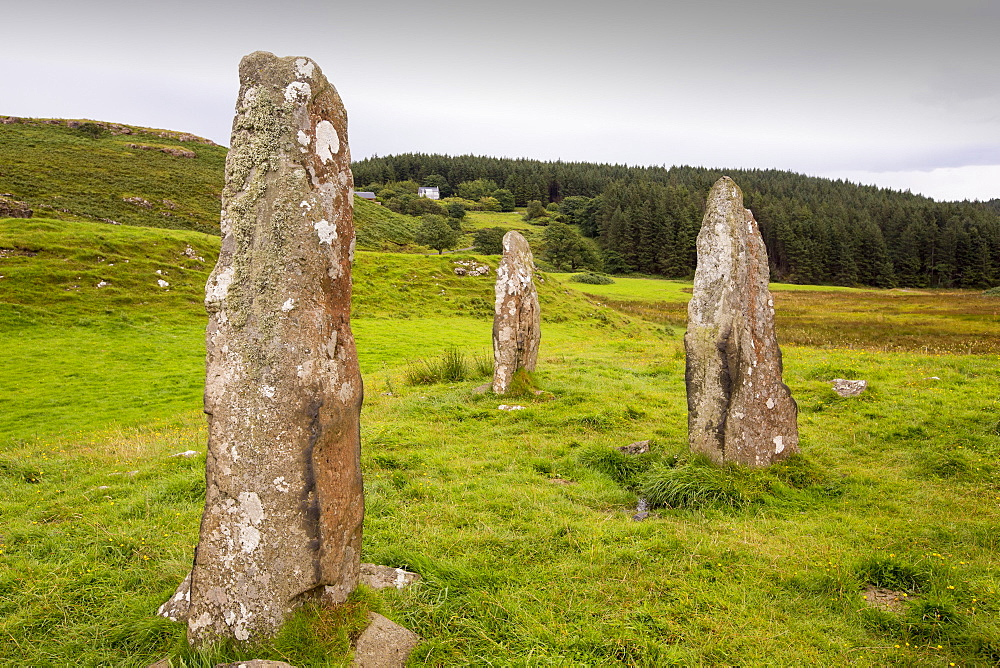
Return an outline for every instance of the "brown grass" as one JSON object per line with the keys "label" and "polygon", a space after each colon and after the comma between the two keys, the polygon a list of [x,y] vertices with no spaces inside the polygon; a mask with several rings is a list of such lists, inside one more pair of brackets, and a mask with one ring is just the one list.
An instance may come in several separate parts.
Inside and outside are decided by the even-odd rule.
{"label": "brown grass", "polygon": [[[977,291],[914,291],[890,290],[866,292],[779,291],[773,293],[776,311],[776,324],[779,341],[784,344],[880,351],[906,351],[932,353],[1000,354],[1000,298],[984,297]],[[686,328],[686,304],[604,299],[603,303],[617,310],[655,322]]]}

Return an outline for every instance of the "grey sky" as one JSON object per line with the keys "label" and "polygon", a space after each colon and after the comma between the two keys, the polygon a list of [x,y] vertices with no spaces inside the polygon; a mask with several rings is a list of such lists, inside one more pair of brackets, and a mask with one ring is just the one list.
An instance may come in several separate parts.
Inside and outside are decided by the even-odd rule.
{"label": "grey sky", "polygon": [[5,38],[0,43],[0,114],[91,118],[189,131],[227,144],[237,86],[237,65],[243,54],[259,49],[314,58],[342,94],[350,116],[351,147],[354,158],[414,151],[644,164],[777,168],[914,190],[939,199],[1000,198],[1000,5],[994,0],[738,1],[594,3],[544,0],[492,3],[440,0],[371,4],[296,0],[147,3],[106,0],[82,4],[56,0],[36,0],[5,9]]}

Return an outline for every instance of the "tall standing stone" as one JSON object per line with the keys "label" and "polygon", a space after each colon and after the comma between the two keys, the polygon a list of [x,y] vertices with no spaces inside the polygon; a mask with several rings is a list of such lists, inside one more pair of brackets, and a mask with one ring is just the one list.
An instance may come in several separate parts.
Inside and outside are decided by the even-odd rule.
{"label": "tall standing stone", "polygon": [[766,250],[752,213],[743,207],[742,191],[729,177],[721,177],[711,189],[697,244],[697,266],[692,297],[688,307],[688,329],[685,337],[689,435],[690,450],[705,454],[717,463],[734,462],[751,466],[765,466],[798,452],[797,408],[789,389],[782,381],[782,359],[775,335],[773,302],[768,288],[769,272]]}
{"label": "tall standing stone", "polygon": [[312,60],[255,52],[240,62],[241,83],[223,192],[221,255],[205,289],[208,314],[205,407],[209,422],[206,501],[191,580],[188,638],[196,646],[226,637],[244,641],[272,636],[295,605],[310,598],[342,603],[358,580],[363,512],[359,420],[363,389],[349,319],[354,241],[351,174],[346,115],[340,97]]}
{"label": "tall standing stone", "polygon": [[494,371],[492,389],[495,394],[505,394],[515,374],[521,368],[532,372],[536,366],[540,337],[540,313],[537,292],[533,282],[534,270],[533,256],[525,238],[518,231],[508,231],[503,238],[503,254],[497,273],[495,288],[495,315],[493,329]]}

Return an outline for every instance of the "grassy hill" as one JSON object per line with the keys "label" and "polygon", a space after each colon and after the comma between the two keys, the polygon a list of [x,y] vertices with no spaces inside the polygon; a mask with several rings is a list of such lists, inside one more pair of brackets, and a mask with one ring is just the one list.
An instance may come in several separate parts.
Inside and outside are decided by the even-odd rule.
{"label": "grassy hill", "polygon": [[[495,258],[359,252],[356,260],[354,329],[366,387],[362,463],[366,482],[365,560],[418,570],[422,584],[401,592],[358,591],[344,611],[302,610],[280,639],[249,654],[227,647],[203,656],[186,649],[182,627],[152,616],[190,566],[204,492],[205,426],[200,404],[204,370],[202,287],[217,253],[218,237],[205,233],[67,221],[0,219],[0,387],[0,505],[0,664],[144,666],[169,655],[176,666],[199,666],[254,657],[283,659],[299,666],[345,665],[353,621],[372,609],[413,628],[424,639],[412,660],[432,665],[996,665],[1000,660],[1000,510],[997,357],[961,343],[1000,340],[999,301],[971,293],[820,291],[776,292],[780,335],[800,342],[784,346],[787,381],[800,407],[803,458],[763,474],[708,467],[687,457],[682,335],[684,283],[634,279],[599,288],[603,294],[589,298],[554,274],[542,275],[543,340],[536,382],[543,394],[503,400],[472,390],[484,380],[471,368],[465,380],[417,385],[420,370],[452,348],[471,360],[489,351],[493,277],[457,277],[454,262],[472,259],[495,266]],[[840,399],[829,387],[833,377],[866,378],[872,387],[857,399]],[[651,437],[654,450],[635,459],[614,448]],[[632,521],[639,495],[658,501],[649,520]],[[501,412],[497,404],[514,402],[525,410]],[[193,459],[171,456],[187,449],[201,453]],[[670,485],[683,494],[654,496]],[[906,346],[890,345],[902,329]]]}
{"label": "grassy hill", "polygon": [[[226,148],[185,133],[102,122],[53,119],[0,118],[0,194],[8,194],[30,206],[37,217],[71,221],[82,221],[185,230],[218,234]],[[397,250],[411,245],[417,220],[355,198],[355,220],[359,248],[375,250]]]}
{"label": "grassy hill", "polygon": [[86,220],[217,233],[226,148],[200,138],[176,132],[89,121],[15,119],[0,125],[0,191],[29,204],[37,215],[69,220]]}

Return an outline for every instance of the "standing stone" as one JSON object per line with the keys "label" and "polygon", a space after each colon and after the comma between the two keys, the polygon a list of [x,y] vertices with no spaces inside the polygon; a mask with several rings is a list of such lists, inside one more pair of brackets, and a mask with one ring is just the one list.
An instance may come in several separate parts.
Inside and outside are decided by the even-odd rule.
{"label": "standing stone", "polygon": [[495,394],[505,394],[516,372],[520,369],[531,371],[535,370],[540,339],[540,313],[537,292],[533,282],[534,266],[532,253],[525,238],[518,231],[508,231],[503,238],[503,254],[497,273],[495,288],[495,315],[493,329],[494,371],[492,389]]}
{"label": "standing stone", "polygon": [[363,512],[359,420],[363,389],[349,320],[353,252],[352,189],[346,115],[340,97],[312,60],[255,52],[240,62],[240,88],[223,193],[221,254],[205,290],[208,314],[205,407],[209,423],[206,501],[191,580],[188,640],[197,646],[223,638],[250,641],[272,636],[295,606],[308,599],[342,603],[358,581]]}
{"label": "standing stone", "polygon": [[729,177],[721,177],[710,191],[703,223],[697,239],[697,267],[692,298],[688,307],[688,329],[685,337],[689,435],[690,450],[705,454],[717,463],[734,462],[751,466],[766,466],[798,452],[797,408],[789,389],[782,381],[782,359],[775,335],[773,302],[768,288],[769,270],[765,247],[752,213],[743,207],[742,191]]}

